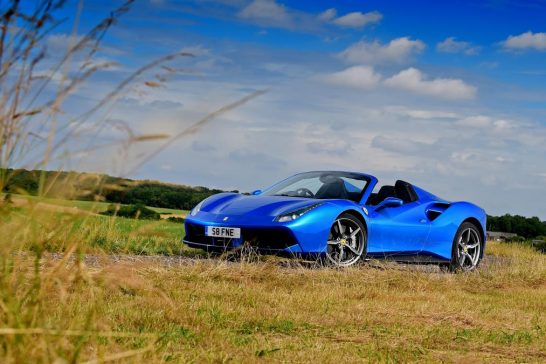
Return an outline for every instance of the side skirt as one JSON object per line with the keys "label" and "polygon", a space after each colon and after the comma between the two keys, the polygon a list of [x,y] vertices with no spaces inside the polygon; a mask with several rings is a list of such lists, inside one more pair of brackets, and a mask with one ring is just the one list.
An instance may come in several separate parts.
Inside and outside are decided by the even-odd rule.
{"label": "side skirt", "polygon": [[419,253],[397,252],[390,253],[373,253],[366,255],[366,259],[372,259],[392,261],[404,263],[425,264],[436,264],[447,263],[450,261],[442,257],[433,254],[421,252]]}

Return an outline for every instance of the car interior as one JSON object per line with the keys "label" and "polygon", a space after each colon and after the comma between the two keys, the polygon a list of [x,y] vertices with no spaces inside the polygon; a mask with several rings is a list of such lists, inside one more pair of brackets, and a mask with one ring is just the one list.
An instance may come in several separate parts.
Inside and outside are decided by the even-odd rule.
{"label": "car interior", "polygon": [[[389,197],[395,197],[400,199],[405,203],[409,203],[417,200],[418,197],[411,184],[401,180],[397,180],[393,186],[387,185],[382,186],[377,193],[372,193],[365,204],[375,206],[384,200]],[[349,192],[346,187],[344,182],[340,177],[329,176],[321,176],[321,182],[324,183],[315,194],[314,198],[321,199],[346,199],[358,202],[361,192]]]}
{"label": "car interior", "polygon": [[389,197],[395,197],[401,199],[404,203],[408,203],[416,201],[418,197],[413,187],[410,183],[401,180],[397,180],[394,186],[386,185],[382,186],[377,193],[372,193],[367,200],[366,205],[376,206],[384,200]]}
{"label": "car interior", "polygon": [[320,180],[324,183],[315,194],[315,198],[320,199],[350,199],[348,191],[345,187],[345,183],[341,178],[330,176],[321,176]]}

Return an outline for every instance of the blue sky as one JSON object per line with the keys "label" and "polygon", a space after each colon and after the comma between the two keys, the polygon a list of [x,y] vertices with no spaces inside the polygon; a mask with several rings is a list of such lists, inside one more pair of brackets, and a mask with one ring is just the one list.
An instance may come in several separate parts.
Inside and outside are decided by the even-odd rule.
{"label": "blue sky", "polygon": [[[546,21],[546,1],[335,1],[223,0],[183,1],[155,0],[137,1],[105,38],[96,61],[114,61],[117,65],[95,75],[64,104],[67,116],[92,104],[136,68],[163,55],[184,50],[195,56],[168,63],[179,72],[159,87],[147,88],[141,83],[154,78],[159,71],[148,72],[114,104],[95,118],[109,121],[97,131],[81,132],[82,140],[93,135],[94,141],[123,140],[128,127],[133,134],[162,133],[175,135],[210,112],[263,88],[269,92],[213,120],[196,133],[176,141],[144,165],[141,161],[160,146],[161,142],[136,143],[124,148],[60,157],[57,163],[68,169],[83,169],[179,183],[246,190],[261,188],[290,174],[309,169],[333,169],[366,171],[388,184],[401,177],[450,200],[468,199],[482,205],[490,214],[513,213],[546,217]],[[85,2],[76,34],[82,34],[122,2]],[[49,38],[51,53],[67,45],[77,4],[72,2],[63,12],[70,19]]]}

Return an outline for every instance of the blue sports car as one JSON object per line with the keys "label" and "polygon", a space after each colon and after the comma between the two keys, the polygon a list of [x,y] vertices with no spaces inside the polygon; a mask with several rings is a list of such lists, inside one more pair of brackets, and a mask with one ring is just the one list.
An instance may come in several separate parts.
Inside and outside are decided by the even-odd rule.
{"label": "blue sports car", "polygon": [[388,258],[396,261],[438,263],[452,270],[474,270],[484,255],[486,214],[483,209],[469,202],[449,202],[407,182],[399,180],[393,185],[383,185],[374,192],[378,179],[368,174],[336,171],[319,171],[298,174],[288,178],[262,191],[258,190],[249,195],[234,193],[220,193],[203,200],[192,210],[185,221],[185,232],[184,243],[191,247],[212,251],[236,249],[244,244],[248,244],[263,252],[278,254],[283,253],[299,256],[320,256],[330,264],[337,266],[350,266],[365,258]]}

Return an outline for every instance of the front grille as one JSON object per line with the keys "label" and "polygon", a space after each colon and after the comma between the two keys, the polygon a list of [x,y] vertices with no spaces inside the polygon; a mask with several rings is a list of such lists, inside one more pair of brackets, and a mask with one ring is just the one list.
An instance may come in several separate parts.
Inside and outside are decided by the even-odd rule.
{"label": "front grille", "polygon": [[293,235],[288,229],[282,228],[244,228],[242,231],[242,236],[245,242],[260,249],[273,250],[281,250],[293,245],[297,244],[297,243]]}
{"label": "front grille", "polygon": [[296,240],[291,232],[285,228],[241,228],[241,239],[229,239],[209,237],[205,235],[205,226],[187,222],[186,225],[186,235],[185,240],[194,243],[226,248],[233,248],[240,245],[245,242],[252,246],[266,250],[282,250],[290,246],[297,244]]}

